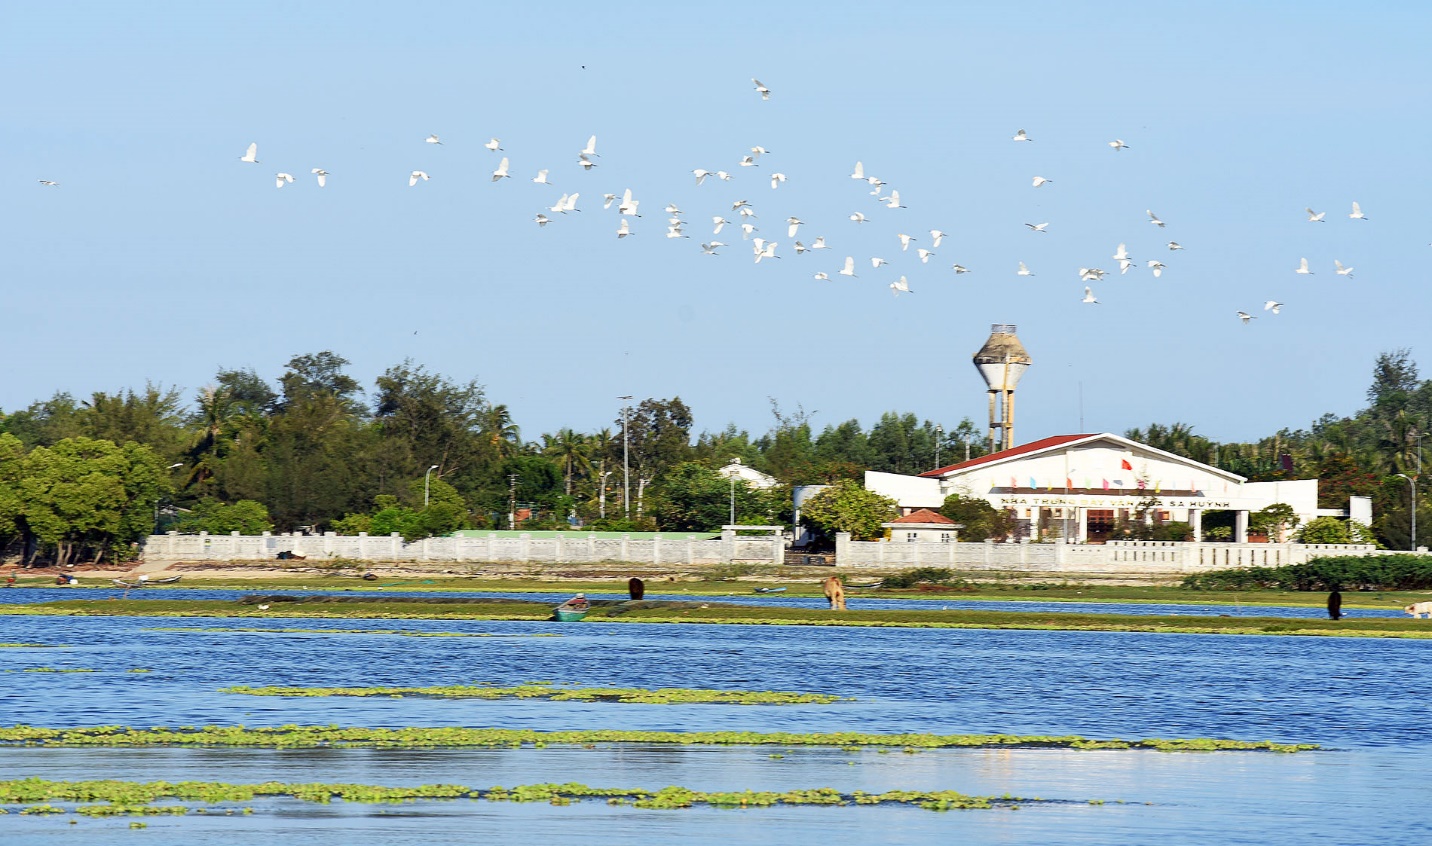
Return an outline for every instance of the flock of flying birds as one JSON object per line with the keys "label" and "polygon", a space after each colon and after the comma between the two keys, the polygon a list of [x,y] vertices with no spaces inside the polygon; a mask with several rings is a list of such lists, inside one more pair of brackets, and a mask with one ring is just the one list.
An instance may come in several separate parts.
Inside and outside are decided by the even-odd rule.
{"label": "flock of flying birds", "polygon": [[[740,198],[731,204],[734,221],[721,214],[711,216],[713,238],[699,243],[702,254],[714,256],[731,245],[716,239],[728,226],[741,231],[743,240],[750,242],[755,263],[778,258],[779,243],[760,237],[757,211],[750,201]],[[603,210],[616,206],[620,221],[613,234],[620,240],[635,234],[630,219],[641,218],[639,201],[629,187],[621,194],[603,194]],[[899,191],[865,171],[863,162],[857,161],[849,177],[870,187],[869,195],[887,209],[905,209]],[[796,255],[829,249],[824,235],[815,236],[808,245],[797,238],[805,222],[795,216],[786,217],[786,237],[793,241],[791,248]],[[562,193],[555,203],[532,218],[539,227],[545,227],[559,219],[551,216],[578,212],[579,192]],[[673,202],[662,209],[667,216],[666,239],[687,239],[685,213]],[[936,227],[928,230],[929,243],[914,250],[920,262],[927,265],[947,234]],[[588,172],[597,166],[597,138],[593,134],[577,155],[576,164]],[[691,171],[698,187],[710,179],[729,183],[733,178],[731,171],[696,168]],[[1139,265],[1122,242],[1111,257],[1118,265],[1120,275]],[[740,158],[736,168],[757,168],[761,158],[771,152],[758,144]],[[1078,271],[1081,282],[1098,283],[1110,272],[1099,267],[1081,267]],[[493,183],[512,178],[510,159],[503,155],[490,177]],[[835,275],[856,278],[856,257],[847,255]],[[888,286],[894,295],[912,292],[907,276],[902,275]],[[919,238],[903,232],[895,234],[901,252],[907,252]],[[259,165],[257,142],[249,144],[239,161]],[[408,177],[409,188],[431,179],[425,170],[412,170]],[[275,173],[275,186],[280,189],[295,182],[295,175],[283,171]],[[1167,266],[1156,258],[1144,262],[1154,277],[1160,277]],[[329,172],[320,167],[310,169],[319,189],[326,186]],[[769,179],[771,190],[779,189],[789,178],[782,172],[771,172]],[[753,77],[752,84],[763,100],[770,101],[772,90]],[[1308,222],[1324,223],[1327,213],[1306,208]],[[1334,259],[1335,274],[1351,278],[1354,269]],[[1099,304],[1091,285],[1085,284],[1082,304]],[[549,185],[549,168],[539,169],[530,182]],[[1033,234],[1047,233],[1050,222],[1023,224]],[[495,136],[482,146],[494,153],[506,152]],[[1279,315],[1283,303],[1268,299],[1262,310]],[[848,216],[851,222],[859,226],[871,220],[858,210]],[[1121,138],[1107,142],[1115,154],[1130,147]],[[1010,140],[1025,143],[1034,141],[1023,128],[1018,130]],[[1364,221],[1369,220],[1355,201],[1349,219]],[[1035,189],[1054,183],[1053,179],[1035,175],[1031,183]],[[1151,224],[1163,230],[1165,223],[1151,210],[1145,210]],[[1293,272],[1302,275],[1313,275],[1306,257]],[[1015,275],[1029,278],[1035,275],[1021,260]],[[872,270],[890,264],[884,257],[869,257]],[[1257,317],[1241,309],[1236,315],[1245,325]],[[956,275],[970,273],[970,269],[956,262],[950,266]],[[1166,248],[1173,253],[1185,249],[1178,241],[1169,240]],[[443,145],[438,135],[430,134],[423,140],[430,145]],[[830,272],[815,272],[815,280],[830,281]],[[58,187],[58,181],[40,179],[41,186]]]}

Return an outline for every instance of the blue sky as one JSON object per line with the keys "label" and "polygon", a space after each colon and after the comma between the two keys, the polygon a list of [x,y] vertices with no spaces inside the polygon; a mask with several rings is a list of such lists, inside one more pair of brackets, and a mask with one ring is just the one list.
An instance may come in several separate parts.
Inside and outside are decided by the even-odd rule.
{"label": "blue sky", "polygon": [[[985,416],[983,386],[969,360],[995,322],[1015,322],[1034,363],[1021,385],[1016,424],[1020,441],[1080,429],[1095,431],[1180,421],[1217,440],[1250,439],[1360,408],[1376,354],[1405,345],[1418,357],[1432,301],[1424,270],[1432,234],[1425,208],[1429,7],[1386,3],[920,4],[786,3],[759,6],[403,3],[10,3],[0,6],[0,72],[11,82],[0,132],[0,274],[7,350],[0,407],[11,411],[63,389],[79,397],[157,382],[191,395],[221,368],[250,367],[273,379],[292,355],[333,349],[364,384],[405,358],[459,380],[477,379],[532,438],[566,424],[587,431],[611,425],[623,395],[684,398],[702,429],[770,427],[769,399],[814,413],[816,427],[899,409],[948,425]],[[737,199],[748,200],[781,259],[754,264],[749,243],[727,226],[719,257],[697,248]],[[632,238],[616,239],[620,217],[600,197],[629,188],[642,203]],[[885,209],[850,174],[855,161],[899,191],[906,209]],[[831,250],[795,255],[785,231],[788,215],[804,220],[798,240],[824,235]],[[1084,305],[1080,266],[1114,271],[1093,287],[1100,305]],[[664,238],[667,203],[681,207],[690,239]],[[949,233],[927,265],[915,256],[934,227]],[[599,167],[582,173],[576,154],[596,133]],[[545,211],[567,191],[580,191],[579,214]],[[1121,277],[1111,256],[1122,241],[1139,265]],[[732,172],[733,180],[695,186],[695,167]],[[772,151],[750,169],[736,164],[756,144]],[[513,177],[493,185],[489,175],[506,154]],[[835,275],[847,254],[857,259],[857,279]],[[887,285],[904,274],[913,293],[894,297]],[[238,161],[250,141],[259,143],[259,165]],[[1158,280],[1144,266],[1152,257],[1168,265]],[[1351,279],[1334,274],[1333,259],[1356,269]],[[1278,316],[1261,310],[1268,298],[1287,304]],[[1370,220],[1347,218],[1356,199]],[[331,172],[320,191],[309,169]],[[410,189],[414,168],[433,178]],[[275,171],[298,178],[278,191]],[[775,92],[762,102],[752,76]],[[529,181],[546,167],[553,187]],[[1316,275],[1292,273],[1306,256]],[[919,239],[902,253],[897,232]]]}

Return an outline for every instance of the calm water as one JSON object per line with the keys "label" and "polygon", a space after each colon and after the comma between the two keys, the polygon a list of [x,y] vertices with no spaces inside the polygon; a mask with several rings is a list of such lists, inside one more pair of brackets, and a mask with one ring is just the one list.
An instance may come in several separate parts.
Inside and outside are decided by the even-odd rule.
{"label": "calm water", "polygon": [[[845,790],[942,789],[1069,801],[1010,810],[934,813],[909,807],[646,811],[588,802],[562,808],[461,801],[381,806],[315,806],[284,800],[254,803],[254,817],[149,818],[145,832],[128,832],[128,821],[0,815],[4,843],[57,843],[108,832],[154,844],[306,842],[313,845],[459,843],[571,836],[602,844],[656,837],[660,842],[927,843],[946,838],[975,843],[1348,843],[1432,841],[1423,812],[1429,792],[1421,763],[1432,748],[1430,643],[1392,640],[1091,633],[457,621],[0,617],[0,642],[39,641],[60,648],[0,650],[0,711],[7,721],[44,725],[320,724],[722,730],[1000,732],[1108,737],[1203,736],[1319,742],[1328,751],[1296,754],[941,750],[913,754],[797,749],[771,759],[773,749],[561,748],[510,750],[79,750],[0,748],[0,777],[331,781],[406,784],[446,781],[477,787],[551,781],[654,788],[674,783],[699,789],[833,787]],[[512,684],[535,680],[643,687],[669,686],[816,691],[858,697],[856,702],[801,707],[682,706],[379,699],[276,699],[216,693],[229,684],[363,685]],[[393,635],[167,632],[154,627],[248,626],[484,632],[485,638],[416,638]],[[25,668],[94,669],[93,673],[22,673]]]}

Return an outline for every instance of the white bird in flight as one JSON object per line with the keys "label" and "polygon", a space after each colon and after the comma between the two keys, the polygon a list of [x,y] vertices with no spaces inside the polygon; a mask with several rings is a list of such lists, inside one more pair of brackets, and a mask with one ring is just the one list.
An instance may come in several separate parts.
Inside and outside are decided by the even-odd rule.
{"label": "white bird in flight", "polygon": [[1029,141],[1031,140],[1024,129],[1019,129],[1013,137],[1012,140],[1018,142]]}
{"label": "white bird in flight", "polygon": [[1336,267],[1335,274],[1347,277],[1352,277],[1354,268],[1352,267],[1344,267],[1339,260],[1334,259],[1334,263]]}
{"label": "white bird in flight", "polygon": [[618,207],[619,214],[632,217],[641,217],[638,213],[638,209],[640,201],[634,200],[632,196],[632,191],[629,187],[624,192],[621,202]]}
{"label": "white bird in flight", "polygon": [[1116,151],[1130,148],[1120,139],[1115,139],[1107,144]]}
{"label": "white bird in flight", "polygon": [[316,176],[317,182],[320,188],[326,187],[326,178],[329,174],[327,171],[321,168],[312,168],[311,173]]}
{"label": "white bird in flight", "polygon": [[722,228],[731,222],[720,216],[713,216],[712,221],[715,226],[712,235],[719,234]]}
{"label": "white bird in flight", "polygon": [[1246,325],[1250,320],[1257,319],[1252,315],[1240,310],[1237,313],[1238,318]]}
{"label": "white bird in flight", "polygon": [[856,277],[854,270],[855,263],[853,257],[847,256],[845,260],[843,268],[838,272],[839,274],[854,278]]}
{"label": "white bird in flight", "polygon": [[716,175],[719,180],[726,181],[730,181],[732,177],[728,172],[721,170],[723,171],[717,171],[715,175]]}
{"label": "white bird in flight", "polygon": [[792,216],[787,219],[788,227],[788,238],[795,238],[798,228],[803,225],[803,221],[796,217]]}
{"label": "white bird in flight", "polygon": [[793,248],[796,254],[799,255],[810,250],[804,244],[798,240],[793,243]]}
{"label": "white bird in flight", "polygon": [[623,238],[631,234],[629,222],[626,218],[622,218],[616,234],[619,239]]}
{"label": "white bird in flight", "polygon": [[909,244],[915,240],[911,235],[900,233],[897,236],[901,244],[902,251],[908,251]]}
{"label": "white bird in flight", "polygon": [[603,209],[610,209],[611,205],[616,199],[616,195],[612,193],[607,193],[603,195],[604,202]]}
{"label": "white bird in flight", "polygon": [[764,245],[762,249],[756,252],[755,257],[755,263],[759,263],[763,258],[776,259],[781,258],[775,255],[775,251],[778,245],[776,242],[771,242]]}
{"label": "white bird in flight", "polygon": [[443,143],[436,134],[430,134],[425,140],[429,144],[439,145]]}
{"label": "white bird in flight", "polygon": [[851,175],[851,179],[863,180],[866,178],[863,166],[863,162],[857,161],[854,167],[853,173]]}
{"label": "white bird in flight", "polygon": [[1016,275],[1025,276],[1031,276],[1035,275],[1029,270],[1025,264],[1022,261],[1018,263],[1020,265]]}
{"label": "white bird in flight", "polygon": [[1167,246],[1170,251],[1184,250],[1184,247],[1182,245],[1175,241],[1170,241]]}
{"label": "white bird in flight", "polygon": [[1312,275],[1315,273],[1309,269],[1308,261],[1305,257],[1300,260],[1300,265],[1294,272],[1303,275]]}
{"label": "white bird in flight", "polygon": [[508,157],[503,157],[500,162],[498,168],[492,172],[492,182],[496,182],[504,178],[510,178],[509,173],[509,161]]}
{"label": "white bird in flight", "polygon": [[942,240],[947,234],[937,229],[930,229],[930,235],[932,239],[932,247],[939,248]]}
{"label": "white bird in flight", "polygon": [[595,135],[589,137],[585,147],[579,152],[579,156],[586,157],[601,157],[595,151],[597,139]]}
{"label": "white bird in flight", "polygon": [[889,286],[894,296],[898,297],[900,293],[911,293],[906,276],[902,275],[899,279],[889,284]]}
{"label": "white bird in flight", "polygon": [[1367,219],[1363,213],[1358,202],[1354,201],[1352,204],[1352,211],[1349,215],[1350,219],[1367,220]]}
{"label": "white bird in flight", "polygon": [[253,163],[259,163],[256,157],[257,153],[257,143],[255,142],[249,145],[246,152],[240,159],[242,162]]}
{"label": "white bird in flight", "polygon": [[1146,263],[1156,278],[1160,277],[1163,270],[1166,266],[1161,262],[1157,260],[1150,260]]}
{"label": "white bird in flight", "polygon": [[858,223],[862,223],[866,222],[866,218],[864,214],[859,212],[857,212],[850,215],[849,218],[852,221]]}
{"label": "white bird in flight", "polygon": [[588,171],[597,166],[595,162],[591,161],[591,159],[584,153],[579,155],[578,163],[584,170]]}
{"label": "white bird in flight", "polygon": [[1099,268],[1079,268],[1079,274],[1082,281],[1102,281],[1103,278],[1108,272]]}
{"label": "white bird in flight", "polygon": [[888,263],[885,259],[878,257],[872,257],[870,260],[873,268],[877,268]]}
{"label": "white bird in flight", "polygon": [[503,149],[500,145],[500,140],[494,136],[485,144],[482,146],[491,151],[502,151]]}
{"label": "white bird in flight", "polygon": [[410,173],[409,184],[410,187],[415,186],[419,180],[428,181],[430,176],[425,172],[420,170],[415,170]]}
{"label": "white bird in flight", "polygon": [[60,184],[56,181],[43,179],[38,179],[38,183],[46,187],[56,187]]}
{"label": "white bird in flight", "polygon": [[823,281],[830,281],[829,277],[827,273],[823,271],[815,273],[813,279]]}
{"label": "white bird in flight", "polygon": [[755,157],[751,155],[744,155],[738,164],[743,167],[750,167],[759,166],[756,162]]}
{"label": "white bird in flight", "polygon": [[1032,186],[1036,188],[1043,186],[1045,184],[1052,183],[1052,180],[1039,176],[1035,176],[1032,180]]}
{"label": "white bird in flight", "polygon": [[924,248],[917,248],[917,253],[922,263],[928,263],[929,258],[935,254],[931,251]]}
{"label": "white bird in flight", "polygon": [[1165,227],[1164,222],[1157,217],[1151,210],[1146,210],[1146,213],[1150,219],[1151,223],[1161,228]]}
{"label": "white bird in flight", "polygon": [[534,220],[540,227],[544,227],[552,221],[540,212],[535,216]]}
{"label": "white bird in flight", "polygon": [[704,254],[709,255],[717,255],[716,250],[727,245],[722,242],[713,240],[711,243],[703,243],[700,245]]}
{"label": "white bird in flight", "polygon": [[887,208],[896,209],[908,208],[900,203],[900,196],[898,190],[891,190],[889,197],[880,198],[881,201],[885,203]]}
{"label": "white bird in flight", "polygon": [[757,227],[753,224],[747,223],[743,223],[739,225],[743,232],[743,239],[749,239],[753,232],[759,231]]}
{"label": "white bird in flight", "polygon": [[696,179],[696,184],[699,186],[703,184],[704,180],[707,176],[713,175],[713,173],[704,169],[698,168],[692,170],[692,172]]}
{"label": "white bird in flight", "polygon": [[1308,213],[1308,222],[1324,222],[1326,212],[1316,212],[1309,207],[1304,210]]}
{"label": "white bird in flight", "polygon": [[1081,301],[1082,302],[1088,304],[1098,304],[1098,300],[1093,293],[1091,287],[1086,286],[1084,289],[1084,296]]}
{"label": "white bird in flight", "polygon": [[1272,314],[1279,314],[1283,304],[1274,300],[1267,300],[1264,305],[1264,310],[1271,311]]}
{"label": "white bird in flight", "polygon": [[1046,223],[1035,224],[1027,223],[1023,224],[1032,231],[1037,232],[1044,233],[1049,223],[1045,222]]}
{"label": "white bird in flight", "polygon": [[825,242],[824,236],[818,236],[813,242],[810,248],[813,249],[826,249],[829,247]]}
{"label": "white bird in flight", "polygon": [[771,176],[771,188],[774,190],[778,188],[779,184],[785,182],[787,179],[786,175],[782,173],[773,173]]}
{"label": "white bird in flight", "polygon": [[1111,256],[1113,258],[1121,261],[1131,259],[1130,255],[1127,251],[1125,243],[1119,243],[1116,253]]}
{"label": "white bird in flight", "polygon": [[953,271],[957,274],[961,274],[971,272],[966,268],[959,264],[953,264],[952,267]]}
{"label": "white bird in flight", "polygon": [[763,100],[770,100],[771,90],[760,82],[758,79],[752,78],[752,81],[756,90],[760,93]]}
{"label": "white bird in flight", "polygon": [[541,169],[535,177],[531,181],[538,184],[545,184],[549,185],[552,184],[548,179],[549,169]]}
{"label": "white bird in flight", "polygon": [[579,193],[568,194],[564,193],[549,211],[564,214],[569,211],[581,211],[576,208],[576,203],[579,197]]}
{"label": "white bird in flight", "polygon": [[276,187],[281,188],[285,186],[285,184],[291,184],[294,180],[293,175],[285,172],[280,172],[275,175],[276,181]]}

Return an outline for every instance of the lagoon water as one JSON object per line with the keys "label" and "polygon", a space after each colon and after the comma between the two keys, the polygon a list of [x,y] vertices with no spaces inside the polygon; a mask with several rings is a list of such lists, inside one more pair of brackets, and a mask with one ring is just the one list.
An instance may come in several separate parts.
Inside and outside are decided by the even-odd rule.
{"label": "lagoon water", "polygon": [[[0,616],[0,642],[41,642],[51,648],[0,649],[0,710],[6,721],[46,726],[201,724],[508,727],[512,728],[1076,734],[1092,737],[1210,737],[1321,743],[1326,750],[1293,754],[1035,750],[859,751],[738,747],[680,748],[642,745],[504,750],[0,749],[0,778],[339,781],[381,784],[459,783],[478,788],[552,781],[655,789],[672,784],[707,790],[833,788],[851,790],[938,789],[1044,799],[1013,810],[934,812],[905,807],[825,807],[652,811],[588,801],[564,807],[455,800],[386,805],[313,805],[290,800],[249,801],[253,816],[147,817],[144,832],[128,832],[128,820],[0,815],[0,837],[7,845],[134,837],[148,844],[364,844],[433,844],[573,838],[595,843],[659,842],[908,843],[1059,843],[1260,844],[1432,842],[1424,761],[1432,747],[1432,643],[1411,640],[1117,633],[461,621],[56,617]],[[646,705],[421,699],[271,698],[218,693],[223,686],[281,684],[331,686],[509,684],[543,680],[596,685],[811,691],[855,697],[855,701],[809,706]],[[455,638],[339,633],[340,628],[488,634]],[[220,627],[334,629],[332,634],[163,630]],[[95,670],[81,673],[22,672],[39,668]]]}

